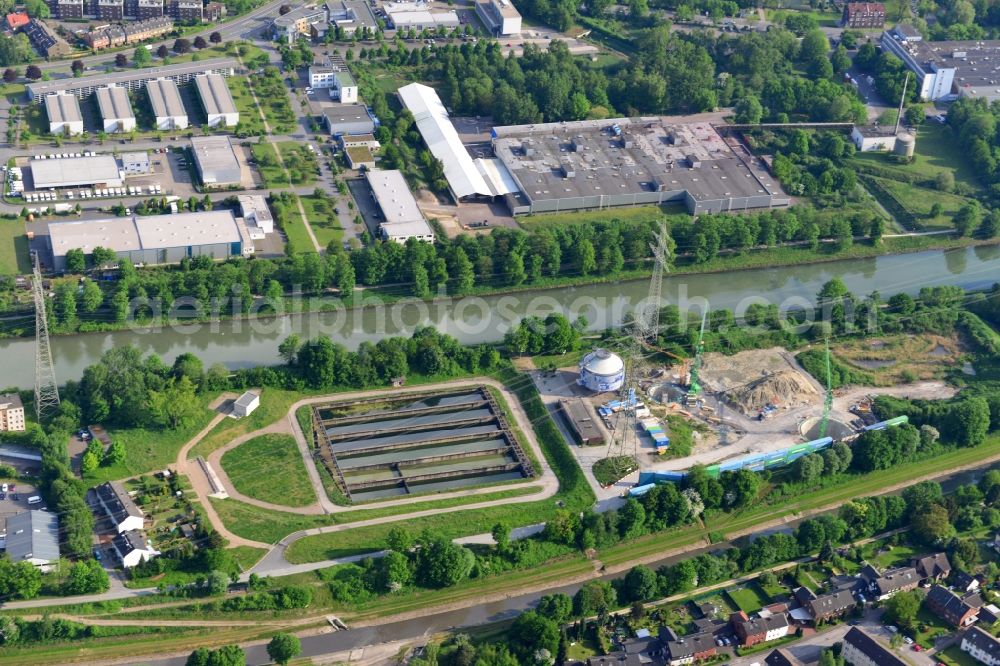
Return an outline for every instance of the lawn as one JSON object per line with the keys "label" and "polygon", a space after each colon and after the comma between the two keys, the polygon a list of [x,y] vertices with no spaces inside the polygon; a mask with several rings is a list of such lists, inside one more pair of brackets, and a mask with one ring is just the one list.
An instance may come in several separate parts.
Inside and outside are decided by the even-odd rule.
{"label": "lawn", "polygon": [[251,151],[265,188],[283,188],[289,186],[288,174],[278,161],[278,156],[273,145],[265,139],[261,139],[258,143],[251,145]]}
{"label": "lawn", "polygon": [[237,490],[249,497],[285,506],[298,507],[310,505],[317,501],[294,437],[289,435],[269,434],[251,439],[226,452],[221,459],[222,467]]}
{"label": "lawn", "polygon": [[288,90],[281,75],[275,71],[273,75],[253,75],[250,81],[270,129],[273,134],[292,134],[296,128],[296,117],[289,102]]}
{"label": "lawn", "polygon": [[19,220],[0,220],[0,275],[26,274],[31,272],[30,257],[28,251],[28,242],[23,221]]}
{"label": "lawn", "polygon": [[909,545],[902,544],[893,547],[889,550],[875,555],[872,559],[872,563],[880,569],[885,569],[896,566],[907,564],[911,558],[918,555],[917,549]]}
{"label": "lawn", "polygon": [[334,203],[328,197],[318,198],[312,195],[308,195],[300,198],[310,225],[320,245],[325,248],[331,242],[335,241],[339,244],[345,235],[340,223],[338,217],[333,211]]}
{"label": "lawn", "polygon": [[917,620],[915,624],[918,628],[925,627],[923,631],[916,631],[912,637],[916,642],[926,649],[930,649],[934,646],[935,640],[938,636],[951,633],[953,629],[925,607],[921,607],[917,615]]}
{"label": "lawn", "polygon": [[749,614],[753,613],[758,611],[770,602],[768,598],[760,591],[756,584],[752,583],[744,587],[727,590],[726,593],[734,604],[741,610]]}
{"label": "lawn", "polygon": [[982,666],[976,660],[967,653],[962,651],[958,645],[952,645],[943,651],[936,653],[935,658],[948,666]]}
{"label": "lawn", "polygon": [[933,122],[926,122],[918,128],[914,160],[909,164],[897,164],[885,153],[857,153],[854,158],[862,165],[871,163],[886,173],[894,172],[904,176],[917,175],[932,181],[940,171],[948,171],[952,173],[956,183],[964,183],[977,190],[981,188],[981,184],[974,169],[964,155],[950,128]]}
{"label": "lawn", "polygon": [[[917,227],[923,230],[949,229],[953,227],[952,219],[959,209],[969,201],[965,197],[896,180],[884,178],[874,178],[878,185],[894,199],[896,203],[913,217]],[[931,216],[932,208],[936,203],[940,206],[941,212],[935,216]]]}
{"label": "lawn", "polygon": [[255,104],[246,79],[241,77],[231,77],[226,81],[240,115],[239,130],[251,135],[264,135],[264,129],[259,112]]}
{"label": "lawn", "polygon": [[111,438],[122,443],[126,451],[125,459],[122,463],[111,466],[102,466],[90,474],[85,475],[84,479],[88,486],[98,484],[110,480],[126,478],[152,471],[161,470],[173,465],[181,448],[186,443],[208,424],[215,414],[207,408],[208,402],[216,396],[201,396],[205,409],[199,412],[190,424],[175,429],[149,430],[141,428],[131,429],[108,429]]}
{"label": "lawn", "polygon": [[315,252],[315,247],[309,235],[300,211],[295,202],[298,198],[294,193],[285,193],[293,200],[286,206],[272,206],[278,222],[287,237],[288,245],[285,252],[291,255],[298,252]]}

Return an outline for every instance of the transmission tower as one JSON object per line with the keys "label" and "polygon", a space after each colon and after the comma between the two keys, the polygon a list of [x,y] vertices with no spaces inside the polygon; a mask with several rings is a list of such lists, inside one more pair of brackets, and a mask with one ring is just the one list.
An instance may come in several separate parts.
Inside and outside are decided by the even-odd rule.
{"label": "transmission tower", "polygon": [[36,415],[39,421],[52,409],[58,408],[60,401],[54,371],[46,311],[46,302],[39,261],[37,253],[33,253],[33,272],[32,289],[35,311],[36,348],[35,369],[35,403]]}
{"label": "transmission tower", "polygon": [[660,231],[654,234],[657,243],[650,245],[655,259],[647,297],[636,309],[622,352],[624,367],[624,377],[619,397],[622,407],[618,415],[608,448],[607,457],[613,461],[613,465],[620,478],[626,474],[630,465],[629,458],[637,465],[639,440],[636,421],[636,412],[638,377],[638,369],[644,345],[654,342],[659,326],[659,313],[661,305],[662,282],[669,258],[669,252],[665,227],[661,227]]}
{"label": "transmission tower", "polygon": [[707,308],[702,312],[702,317],[698,340],[695,349],[695,355],[690,374],[690,379],[688,391],[685,400],[687,405],[693,405],[696,401],[701,392],[701,388],[699,375],[702,363],[702,354],[704,346],[704,334],[706,326],[707,316]]}
{"label": "transmission tower", "polygon": [[822,439],[826,436],[826,432],[832,407],[833,394],[832,389],[832,374],[829,343],[827,338],[825,348],[826,391],[824,402],[824,408],[819,426],[818,439]]}

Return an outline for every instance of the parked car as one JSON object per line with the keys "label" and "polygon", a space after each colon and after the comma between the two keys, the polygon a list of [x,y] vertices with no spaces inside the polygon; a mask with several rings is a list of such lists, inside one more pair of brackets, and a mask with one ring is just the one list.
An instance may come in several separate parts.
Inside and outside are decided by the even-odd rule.
{"label": "parked car", "polygon": [[2,500],[6,499],[6,493],[2,492],[0,492],[0,500]]}
{"label": "parked car", "polygon": [[921,652],[923,648],[918,644],[913,644],[912,649],[917,652]]}
{"label": "parked car", "polygon": [[908,636],[904,636],[903,638],[904,642],[908,645],[912,645],[913,643],[913,639]]}
{"label": "parked car", "polygon": [[15,493],[11,495],[11,500],[17,502],[15,501],[19,501],[20,497],[19,494]]}
{"label": "parked car", "polygon": [[0,492],[7,492],[8,490],[8,484],[6,483],[2,483],[4,484],[0,485]]}

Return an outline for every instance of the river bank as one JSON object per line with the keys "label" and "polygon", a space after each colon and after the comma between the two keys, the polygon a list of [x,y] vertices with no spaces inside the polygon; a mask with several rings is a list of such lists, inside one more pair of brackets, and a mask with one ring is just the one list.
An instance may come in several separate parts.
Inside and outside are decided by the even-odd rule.
{"label": "river bank", "polygon": [[[393,335],[409,335],[416,327],[431,325],[465,343],[497,342],[525,316],[543,316],[556,311],[572,319],[584,315],[593,332],[618,327],[648,293],[648,279],[636,279],[578,286],[563,286],[487,296],[440,298],[427,302],[410,299],[387,304],[364,304],[358,308],[288,314],[276,318],[185,323],[179,326],[80,334],[52,338],[56,377],[61,381],[76,379],[109,348],[132,344],[169,362],[183,352],[195,353],[208,365],[220,363],[232,369],[279,363],[278,343],[293,332],[303,338],[325,335],[351,349]],[[1000,276],[1000,245],[978,245],[948,250],[932,250],[804,265],[746,269],[739,272],[672,273],[663,280],[662,301],[699,312],[702,307],[731,309],[739,314],[751,303],[772,303],[786,309],[813,303],[817,292],[831,279],[840,278],[853,293],[865,295],[877,290],[885,297],[898,292],[915,294],[925,286],[955,285],[967,289],[988,289]],[[1,385],[30,389],[34,381],[34,339],[0,339],[0,351],[6,359]]]}

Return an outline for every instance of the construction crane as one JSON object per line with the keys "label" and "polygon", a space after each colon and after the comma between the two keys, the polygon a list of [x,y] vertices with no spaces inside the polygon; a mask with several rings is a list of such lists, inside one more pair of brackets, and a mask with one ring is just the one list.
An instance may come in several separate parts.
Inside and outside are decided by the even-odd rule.
{"label": "construction crane", "polygon": [[654,264],[647,298],[636,308],[632,323],[622,351],[624,376],[619,395],[621,406],[608,447],[607,455],[618,478],[625,476],[638,461],[639,438],[636,421],[636,414],[638,379],[637,372],[643,348],[655,340],[659,325],[663,276],[667,266],[669,253],[665,226],[654,234],[656,243],[651,245],[654,257]]}
{"label": "construction crane", "polygon": [[695,350],[695,357],[691,369],[689,386],[686,398],[686,404],[690,406],[695,403],[701,391],[701,387],[699,379],[699,372],[701,368],[702,360],[702,354],[704,346],[704,334],[706,326],[707,316],[707,309],[703,311],[699,335]]}
{"label": "construction crane", "polygon": [[32,290],[35,312],[36,351],[35,364],[35,405],[36,415],[40,421],[50,412],[59,407],[60,400],[54,372],[54,367],[51,349],[46,311],[46,302],[38,254],[33,252],[33,269]]}
{"label": "construction crane", "polygon": [[833,398],[832,383],[832,373],[829,342],[827,338],[825,345],[826,394],[824,400],[824,410],[819,425],[818,435],[817,439],[821,439],[825,437],[831,411]]}

